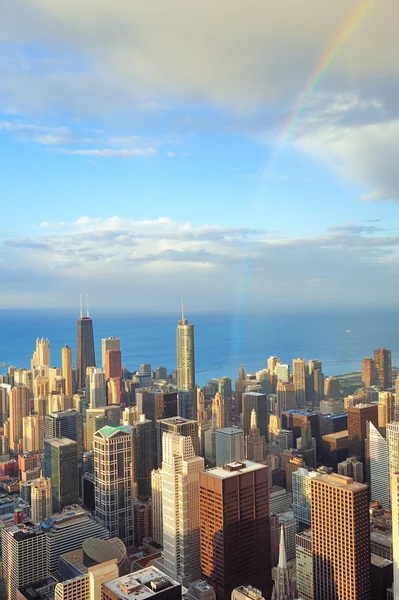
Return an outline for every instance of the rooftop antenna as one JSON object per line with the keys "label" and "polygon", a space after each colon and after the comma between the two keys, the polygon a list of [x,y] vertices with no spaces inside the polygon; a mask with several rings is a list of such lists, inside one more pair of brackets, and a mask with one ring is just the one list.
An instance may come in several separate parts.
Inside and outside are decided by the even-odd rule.
{"label": "rooftop antenna", "polygon": [[82,318],[83,314],[83,303],[82,294],[80,294],[80,318]]}
{"label": "rooftop antenna", "polygon": [[184,298],[182,295],[182,320],[184,320]]}
{"label": "rooftop antenna", "polygon": [[89,317],[89,295],[87,292],[86,296],[86,300],[87,314],[88,319]]}

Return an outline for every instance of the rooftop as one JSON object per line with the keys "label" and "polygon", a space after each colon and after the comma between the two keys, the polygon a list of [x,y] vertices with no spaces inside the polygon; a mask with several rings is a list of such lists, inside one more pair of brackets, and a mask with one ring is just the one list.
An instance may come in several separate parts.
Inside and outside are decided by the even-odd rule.
{"label": "rooftop", "polygon": [[224,479],[238,476],[241,474],[263,469],[265,468],[265,465],[251,461],[247,460],[239,463],[237,462],[229,463],[223,466],[212,468],[205,472],[221,479]]}
{"label": "rooftop", "polygon": [[371,564],[381,568],[385,567],[389,565],[392,565],[392,561],[388,559],[372,553],[371,556]]}
{"label": "rooftop", "polygon": [[105,438],[109,438],[119,433],[125,433],[130,435],[132,433],[131,429],[126,426],[112,426],[106,425],[95,433],[96,436],[100,435]]}
{"label": "rooftop", "polygon": [[238,433],[243,434],[244,432],[241,428],[235,427],[227,427],[220,429],[216,430],[217,433],[222,433],[228,435],[233,435]]}
{"label": "rooftop", "polygon": [[314,477],[313,481],[319,481],[327,484],[332,486],[339,487],[347,489],[351,491],[357,491],[367,489],[366,485],[356,482],[354,482],[352,478],[344,475],[340,475],[335,473],[329,474],[324,474],[318,473],[317,477]]}
{"label": "rooftop", "polygon": [[104,588],[110,590],[119,598],[123,600],[143,600],[156,595],[160,591],[180,585],[177,582],[167,576],[155,567],[148,567],[141,570],[108,582],[104,584]]}
{"label": "rooftop", "polygon": [[171,417],[163,419],[158,420],[158,423],[175,424],[177,425],[187,423],[191,423],[196,422],[191,419],[189,419],[177,416],[173,416],[175,417]]}
{"label": "rooftop", "polygon": [[322,436],[322,439],[342,439],[348,437],[348,430],[345,430],[337,432],[327,434]]}
{"label": "rooftop", "polygon": [[50,439],[45,439],[45,443],[51,443],[52,446],[59,447],[65,447],[71,445],[77,445],[77,442],[68,438],[48,438]]}
{"label": "rooftop", "polygon": [[27,522],[20,524],[14,525],[4,530],[18,542],[44,534],[40,527],[36,526],[29,522]]}

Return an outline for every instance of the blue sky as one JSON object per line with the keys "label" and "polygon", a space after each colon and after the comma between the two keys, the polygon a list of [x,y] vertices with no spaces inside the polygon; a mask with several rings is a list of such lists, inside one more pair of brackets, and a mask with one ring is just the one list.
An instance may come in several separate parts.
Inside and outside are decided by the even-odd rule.
{"label": "blue sky", "polygon": [[[370,307],[394,305],[399,243],[397,141],[399,133],[397,37],[394,22],[399,10],[397,1],[337,0],[333,7],[318,0],[254,0],[250,7],[234,0],[187,2],[173,0],[157,7],[122,0],[89,2],[28,0],[5,0],[5,17],[0,24],[0,152],[3,160],[0,181],[1,215],[0,307],[71,306],[80,292],[88,290],[100,308],[112,304],[124,309],[171,310],[183,292],[194,310],[235,310],[244,303],[247,310],[262,310],[267,296],[269,311],[317,306]],[[286,121],[311,72],[356,5],[368,2],[372,7],[310,95],[294,131],[282,146],[280,140]],[[389,285],[391,294],[380,294]]]}

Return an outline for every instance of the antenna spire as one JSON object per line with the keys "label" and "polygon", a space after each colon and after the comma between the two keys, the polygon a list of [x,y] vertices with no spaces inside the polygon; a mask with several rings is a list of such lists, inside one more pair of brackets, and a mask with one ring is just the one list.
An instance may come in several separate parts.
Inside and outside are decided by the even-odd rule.
{"label": "antenna spire", "polygon": [[89,318],[90,314],[89,316],[89,295],[87,292],[86,297],[86,303],[87,317]]}
{"label": "antenna spire", "polygon": [[184,298],[182,295],[182,320],[184,320]]}
{"label": "antenna spire", "polygon": [[83,316],[83,303],[82,294],[80,294],[80,318],[84,317]]}

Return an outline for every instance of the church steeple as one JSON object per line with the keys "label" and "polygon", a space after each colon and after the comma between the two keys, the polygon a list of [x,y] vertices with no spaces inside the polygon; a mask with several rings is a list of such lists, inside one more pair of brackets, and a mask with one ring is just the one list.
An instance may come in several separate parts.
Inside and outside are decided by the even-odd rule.
{"label": "church steeple", "polygon": [[295,582],[292,578],[287,562],[285,545],[284,532],[284,527],[282,524],[281,528],[279,554],[279,560],[277,568],[272,596],[272,600],[295,600],[296,596],[296,587]]}

